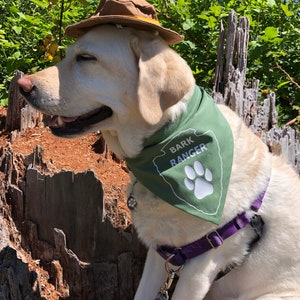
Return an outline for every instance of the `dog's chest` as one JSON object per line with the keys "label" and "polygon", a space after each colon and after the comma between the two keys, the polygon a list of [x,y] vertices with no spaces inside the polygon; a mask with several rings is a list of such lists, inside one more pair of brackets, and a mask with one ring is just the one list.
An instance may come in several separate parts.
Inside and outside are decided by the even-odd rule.
{"label": "dog's chest", "polygon": [[165,244],[177,245],[179,246],[189,242],[194,239],[198,238],[201,234],[209,231],[212,225],[212,224],[201,219],[188,214],[183,211],[178,209],[159,198],[146,188],[140,183],[135,181],[134,186],[129,188],[129,189],[136,201],[136,207],[131,211],[134,225],[137,230],[140,237],[148,246],[155,246]]}

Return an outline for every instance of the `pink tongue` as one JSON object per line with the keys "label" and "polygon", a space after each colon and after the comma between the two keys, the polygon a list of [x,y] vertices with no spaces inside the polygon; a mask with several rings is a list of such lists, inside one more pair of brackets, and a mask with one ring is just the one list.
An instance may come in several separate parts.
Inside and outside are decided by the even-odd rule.
{"label": "pink tongue", "polygon": [[66,117],[52,116],[51,120],[49,122],[48,120],[47,126],[53,127],[51,126],[58,127],[59,127],[63,125],[62,122],[65,123],[69,123],[74,121],[79,117]]}
{"label": "pink tongue", "polygon": [[78,117],[60,117],[62,121],[67,123],[75,121]]}

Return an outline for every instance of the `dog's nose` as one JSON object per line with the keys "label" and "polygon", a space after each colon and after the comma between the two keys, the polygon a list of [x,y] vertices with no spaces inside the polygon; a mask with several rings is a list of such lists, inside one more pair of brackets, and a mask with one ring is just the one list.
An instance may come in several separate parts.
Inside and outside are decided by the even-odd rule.
{"label": "dog's nose", "polygon": [[22,88],[24,92],[29,93],[32,89],[34,85],[32,81],[29,77],[23,77],[19,79],[18,78],[18,83],[21,88]]}

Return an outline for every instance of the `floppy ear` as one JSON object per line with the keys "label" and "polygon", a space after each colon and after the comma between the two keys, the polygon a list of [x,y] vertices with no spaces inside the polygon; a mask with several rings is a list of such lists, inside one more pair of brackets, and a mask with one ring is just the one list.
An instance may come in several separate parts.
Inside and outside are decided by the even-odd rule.
{"label": "floppy ear", "polygon": [[151,35],[151,39],[146,35],[134,38],[131,45],[134,52],[137,57],[139,72],[137,92],[139,101],[139,109],[141,114],[145,121],[151,125],[155,125],[160,121],[165,110],[178,102],[190,89],[194,83],[191,70],[183,59],[176,53],[163,41],[157,36]]}

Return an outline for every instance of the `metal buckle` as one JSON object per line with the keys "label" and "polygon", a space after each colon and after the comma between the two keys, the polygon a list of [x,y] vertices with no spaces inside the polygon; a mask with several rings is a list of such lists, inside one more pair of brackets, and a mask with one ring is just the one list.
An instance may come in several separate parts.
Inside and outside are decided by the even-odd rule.
{"label": "metal buckle", "polygon": [[174,270],[175,269],[169,266],[171,264],[170,261],[176,254],[171,254],[165,261],[165,269],[168,274],[175,273],[179,272],[183,267],[184,265],[177,266],[179,267],[178,268]]}
{"label": "metal buckle", "polygon": [[206,238],[209,243],[213,249],[215,249],[219,247],[220,245],[216,246],[215,246],[210,238],[210,235],[215,233],[220,240],[221,241],[221,246],[222,245],[224,240],[223,239],[218,232],[219,231],[213,231],[206,235]]}

